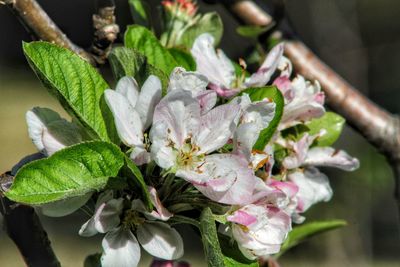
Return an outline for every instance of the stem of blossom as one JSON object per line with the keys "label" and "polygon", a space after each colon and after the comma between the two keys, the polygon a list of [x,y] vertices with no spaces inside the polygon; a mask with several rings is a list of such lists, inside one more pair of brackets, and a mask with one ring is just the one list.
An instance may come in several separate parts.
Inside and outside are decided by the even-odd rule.
{"label": "stem of blossom", "polygon": [[94,62],[91,54],[87,52],[83,49],[72,42],[58,27],[42,8],[35,0],[4,0],[0,2],[1,3],[7,5],[17,16],[21,21],[26,28],[33,32],[36,37],[42,40],[54,43],[65,48],[69,49],[79,55],[83,58],[89,62],[93,64]]}
{"label": "stem of blossom", "polygon": [[17,246],[27,266],[32,267],[41,267],[46,266],[53,267],[57,267],[61,266],[56,256],[53,251],[49,240],[47,234],[43,228],[39,218],[32,207],[16,203],[6,198],[2,193],[9,189],[16,173],[23,165],[37,159],[43,158],[43,154],[38,153],[31,155],[24,158],[13,167],[12,171],[1,175],[0,178],[0,212],[3,216],[4,230]]}
{"label": "stem of blossom", "polygon": [[[285,54],[291,61],[294,67],[298,73],[311,80],[318,80],[321,84],[327,98],[328,105],[336,112],[342,115],[350,125],[368,140],[373,145],[386,156],[394,171],[396,182],[395,196],[396,196],[400,214],[400,121],[398,116],[391,114],[368,99],[325,64],[300,41],[286,41],[285,50]],[[246,2],[252,2],[252,5],[256,5],[253,1],[225,1],[225,5],[228,6],[230,11],[247,23],[252,25],[267,26],[271,16],[260,8],[255,8],[250,17],[249,12],[239,3]]]}
{"label": "stem of blossom", "polygon": [[2,205],[0,206],[0,210],[4,218],[4,228],[9,237],[12,239],[18,248],[27,266],[32,267],[41,267],[45,266],[52,267],[57,267],[61,266],[51,247],[47,234],[43,228],[39,219],[33,208],[25,205],[17,204],[4,197],[1,199]]}
{"label": "stem of blossom", "polygon": [[95,30],[94,35],[94,39],[90,51],[98,64],[104,64],[112,47],[112,45],[117,38],[119,33],[119,27],[116,23],[115,10],[115,4],[114,0],[98,0],[97,5],[98,13],[93,15],[93,25]]}

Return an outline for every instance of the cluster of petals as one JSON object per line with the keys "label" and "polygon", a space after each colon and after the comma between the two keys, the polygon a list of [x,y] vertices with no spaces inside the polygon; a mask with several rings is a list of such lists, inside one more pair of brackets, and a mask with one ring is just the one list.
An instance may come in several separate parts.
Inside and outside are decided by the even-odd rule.
{"label": "cluster of petals", "polygon": [[[98,233],[105,234],[102,242],[103,252],[101,259],[101,263],[104,267],[118,266],[125,267],[138,266],[141,253],[139,244],[150,254],[155,257],[167,260],[172,260],[180,258],[183,254],[183,242],[181,237],[177,231],[165,223],[172,215],[169,211],[164,208],[157,196],[154,188],[149,188],[152,202],[156,210],[148,212],[142,201],[138,199],[131,201],[130,205],[130,209],[124,211],[124,198],[113,198],[112,191],[107,191],[99,196],[96,205],[94,214],[81,228],[79,232],[80,236],[92,236]],[[135,238],[133,230],[137,233]],[[122,220],[119,218],[123,215]]]}

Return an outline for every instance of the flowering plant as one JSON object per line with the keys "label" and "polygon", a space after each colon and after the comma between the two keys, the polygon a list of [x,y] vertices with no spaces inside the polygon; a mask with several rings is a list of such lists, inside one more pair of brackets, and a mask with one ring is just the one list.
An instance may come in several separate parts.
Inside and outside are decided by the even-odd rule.
{"label": "flowering plant", "polygon": [[140,259],[141,247],[156,258],[169,261],[181,258],[184,253],[183,239],[173,225],[188,224],[199,229],[207,261],[209,266],[257,266],[258,259],[278,256],[307,236],[343,225],[341,220],[293,226],[305,222],[304,212],[316,203],[331,200],[332,192],[328,178],[316,167],[323,166],[334,167],[349,171],[358,168],[359,162],[345,152],[331,147],[340,135],[344,121],[339,115],[325,110],[323,93],[317,81],[308,81],[303,77],[294,73],[291,63],[284,55],[284,44],[280,43],[274,46],[256,72],[249,75],[242,60],[240,69],[220,50],[214,50],[222,31],[217,24],[209,21],[220,21],[217,14],[196,15],[197,7],[193,1],[163,1],[167,18],[166,28],[159,41],[153,33],[143,26],[135,25],[128,27],[125,36],[125,46],[114,48],[108,57],[117,83],[113,90],[97,71],[78,56],[67,50],[46,42],[24,43],[24,52],[31,66],[44,84],[59,100],[73,119],[69,121],[50,109],[37,107],[27,112],[26,117],[30,138],[45,158],[28,163],[19,170],[6,196],[15,201],[36,206],[47,216],[65,216],[83,207],[91,207],[89,199],[96,200],[91,217],[78,231],[81,236],[104,234],[100,266],[137,266]]}

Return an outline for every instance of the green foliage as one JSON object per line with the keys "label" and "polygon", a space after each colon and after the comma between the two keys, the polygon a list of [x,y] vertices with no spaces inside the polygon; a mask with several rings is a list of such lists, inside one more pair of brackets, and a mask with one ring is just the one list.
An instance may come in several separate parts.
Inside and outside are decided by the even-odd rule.
{"label": "green foliage", "polygon": [[71,146],[57,152],[50,157],[32,162],[22,167],[18,172],[10,189],[5,195],[10,199],[17,202],[31,204],[42,204],[77,196],[81,196],[89,192],[102,189],[106,184],[109,177],[115,177],[124,163],[124,155],[116,145],[100,141],[92,141]]}
{"label": "green foliage", "polygon": [[284,99],[280,91],[274,86],[264,86],[266,87],[249,88],[241,92],[241,94],[247,93],[252,101],[260,101],[266,98],[272,101],[276,104],[275,110],[275,114],[273,120],[269,123],[268,127],[262,130],[257,141],[253,147],[254,149],[262,151],[268,143],[277,129],[283,114],[284,103]]}
{"label": "green foliage", "polygon": [[244,37],[252,38],[256,38],[260,35],[265,33],[273,27],[274,25],[270,24],[272,25],[264,26],[250,25],[240,26],[236,28],[236,32],[240,35]]}
{"label": "green foliage", "polygon": [[128,0],[132,17],[135,23],[138,24],[149,27],[150,26],[149,21],[149,14],[148,10],[149,8],[148,3],[145,2],[147,1],[139,0]]}
{"label": "green foliage", "polygon": [[144,27],[137,25],[130,25],[125,33],[125,46],[136,50],[143,54],[147,59],[149,63],[160,69],[168,75],[169,75],[174,68],[179,65],[174,58],[166,48],[161,45],[158,39],[154,35],[151,31]]}
{"label": "green foliage", "polygon": [[[106,105],[101,101],[104,90],[109,87],[102,77],[92,66],[77,55],[66,49],[47,42],[32,42],[23,44],[24,52],[31,66],[39,78],[52,94],[57,97],[60,102],[70,115],[76,117],[79,121],[89,132],[93,138],[99,138],[106,141],[117,141],[114,124],[111,113]],[[107,119],[102,118],[105,115]]]}
{"label": "green foliage", "polygon": [[251,260],[245,257],[239,249],[237,242],[236,242],[227,236],[222,234],[219,235],[219,240],[221,247],[222,252],[224,255],[224,260],[225,266],[232,267],[236,266],[243,267],[241,266],[257,267],[259,266],[257,261]]}
{"label": "green foliage", "polygon": [[188,71],[195,71],[196,69],[196,63],[192,56],[188,53],[182,50],[183,49],[174,48],[170,48],[169,51],[174,58],[178,64],[180,66],[184,68]]}
{"label": "green foliage", "polygon": [[220,243],[219,242],[217,232],[216,225],[211,209],[208,207],[203,209],[200,218],[200,229],[203,245],[204,250],[207,262],[209,267],[224,267],[224,257],[221,251]]}
{"label": "green foliage", "polygon": [[346,222],[343,220],[331,220],[327,221],[317,221],[304,224],[293,228],[293,230],[289,233],[288,237],[281,247],[281,250],[278,256],[282,255],[284,253],[291,248],[295,246],[309,238],[315,235],[331,230],[345,226]]}
{"label": "green foliage", "polygon": [[148,189],[141,172],[137,166],[133,163],[131,159],[126,156],[125,157],[125,161],[127,165],[127,166],[134,176],[134,181],[137,186],[141,189],[142,193],[142,197],[149,210],[152,210],[153,206],[151,201],[150,196]]}
{"label": "green foliage", "polygon": [[327,132],[322,136],[318,138],[315,142],[315,146],[330,146],[335,143],[335,142],[339,137],[343,129],[345,123],[345,119],[339,115],[333,112],[326,112],[322,117],[314,119],[305,124],[309,129],[309,134],[312,135],[318,134],[324,128]]}
{"label": "green foliage", "polygon": [[215,41],[214,46],[218,46],[222,37],[223,31],[223,24],[221,19],[219,15],[215,12],[211,12],[205,14],[198,20],[184,28],[180,36],[176,42],[176,45],[180,45],[184,46],[189,49],[192,47],[195,40],[198,36],[204,33],[209,33],[214,37]]}
{"label": "green foliage", "polygon": [[136,79],[141,87],[149,75],[154,75],[160,78],[164,90],[166,90],[168,83],[168,76],[161,70],[155,67],[149,63],[144,55],[133,49],[122,47],[115,47],[111,52],[109,56],[109,61],[114,75],[117,80],[125,76],[131,76]]}

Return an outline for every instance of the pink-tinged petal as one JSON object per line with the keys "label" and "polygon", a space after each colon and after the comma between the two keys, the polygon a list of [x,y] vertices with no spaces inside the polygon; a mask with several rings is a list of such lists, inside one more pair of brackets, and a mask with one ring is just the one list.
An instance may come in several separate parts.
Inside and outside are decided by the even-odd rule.
{"label": "pink-tinged petal", "polygon": [[256,73],[255,73],[248,78],[245,83],[246,87],[251,87],[262,86],[266,85],[269,81],[271,77],[276,70],[283,54],[284,47],[283,43],[277,45],[270,51],[265,60]]}
{"label": "pink-tinged petal", "polygon": [[257,220],[258,219],[254,216],[249,214],[244,211],[240,210],[234,212],[233,215],[228,216],[227,219],[228,221],[232,222],[246,226],[248,226],[256,222]]}
{"label": "pink-tinged petal", "polygon": [[289,169],[293,169],[298,167],[302,165],[307,155],[308,150],[310,145],[314,139],[310,138],[309,134],[305,134],[300,140],[296,142],[292,141],[289,141],[289,147],[292,151],[290,155],[285,158],[282,163],[285,168]]}
{"label": "pink-tinged petal", "polygon": [[273,85],[277,86],[278,88],[282,93],[287,102],[291,102],[295,96],[292,88],[292,84],[288,76],[280,76],[274,80]]}
{"label": "pink-tinged petal", "polygon": [[180,67],[176,67],[171,74],[168,89],[168,91],[179,90],[186,90],[191,92],[195,97],[205,91],[208,84],[208,80],[207,77],[199,73],[186,71],[185,69]]}
{"label": "pink-tinged petal", "polygon": [[156,257],[163,259],[170,260],[177,259],[183,256],[184,250],[183,245],[183,241],[179,233],[175,229],[171,228],[168,224],[160,222],[154,222],[146,221],[145,223],[137,227],[137,235],[139,242],[144,249],[150,254]]}
{"label": "pink-tinged petal", "polygon": [[142,147],[137,146],[133,148],[133,150],[130,155],[130,159],[132,159],[135,164],[139,166],[149,163],[151,160],[151,155],[146,149]]}
{"label": "pink-tinged petal", "polygon": [[270,179],[268,185],[272,187],[274,187],[282,191],[283,192],[290,198],[294,197],[298,192],[299,191],[299,187],[295,184],[292,182],[288,181],[282,182],[284,181],[279,181],[272,179]]}
{"label": "pink-tinged petal", "polygon": [[153,259],[152,263],[151,263],[150,267],[174,267],[174,261],[172,260],[167,260]]}
{"label": "pink-tinged petal", "polygon": [[213,47],[214,42],[214,38],[208,33],[204,33],[197,37],[192,47],[191,52],[196,62],[198,72],[206,76],[210,82],[218,86],[222,87],[229,88],[232,83],[236,77],[234,67],[230,60],[226,56],[220,49],[217,53]]}
{"label": "pink-tinged petal", "polygon": [[220,148],[227,143],[229,139],[233,136],[233,133],[236,128],[235,119],[239,116],[240,106],[233,104],[225,104],[217,107],[211,110],[201,117],[200,133],[198,133],[195,140],[195,144],[200,147],[201,153],[205,153],[207,154],[216,150]]}
{"label": "pink-tinged petal", "polygon": [[320,90],[320,86],[318,82],[312,83],[305,80],[303,76],[298,75],[292,82],[292,90],[294,93],[294,97],[291,102],[290,102],[285,105],[284,112],[282,119],[281,124],[279,128],[283,129],[311,119],[321,117],[325,113],[325,109],[323,105],[324,99],[324,94]]}
{"label": "pink-tinged petal", "polygon": [[162,204],[157,194],[157,192],[155,188],[153,187],[148,187],[152,203],[156,209],[156,211],[152,211],[151,214],[153,218],[158,219],[164,221],[166,221],[174,215],[168,211]]}
{"label": "pink-tinged petal", "polygon": [[139,87],[136,81],[133,77],[125,76],[120,79],[117,84],[116,87],[115,91],[124,96],[128,101],[132,107],[135,107],[139,96]]}
{"label": "pink-tinged petal", "polygon": [[139,115],[134,108],[129,102],[126,97],[121,94],[109,89],[104,92],[106,102],[108,105],[113,115],[118,134],[122,142],[126,145],[130,147],[137,146],[135,145],[141,146],[143,143],[143,127],[142,122]]}
{"label": "pink-tinged petal", "polygon": [[314,95],[314,101],[321,105],[324,105],[325,99],[325,94],[322,92],[320,92]]}
{"label": "pink-tinged petal", "polygon": [[[198,132],[200,125],[200,106],[197,100],[193,98],[191,92],[180,90],[175,90],[166,95],[156,107],[153,120],[152,132],[154,128],[158,129],[153,133],[149,133],[153,143],[161,141],[168,143],[171,146],[178,148],[183,144],[186,138],[193,136]],[[152,152],[153,154],[153,147]]]}
{"label": "pink-tinged petal", "polygon": [[353,171],[359,168],[359,161],[355,158],[352,157],[343,150],[337,150],[331,147],[317,147],[309,149],[307,156],[304,162],[304,165],[317,166],[324,166],[335,167],[344,170],[349,171]]}
{"label": "pink-tinged petal", "polygon": [[136,104],[135,109],[139,114],[142,121],[144,131],[151,125],[153,117],[155,107],[161,99],[162,95],[162,87],[160,79],[156,76],[150,75],[144,83],[142,87]]}
{"label": "pink-tinged petal", "polygon": [[139,245],[137,240],[130,230],[125,230],[121,228],[118,228],[107,233],[103,239],[102,246],[104,251],[101,260],[101,266],[104,267],[134,267],[138,266],[140,259],[141,254]]}
{"label": "pink-tinged petal", "polygon": [[240,92],[240,90],[231,88],[227,88],[213,83],[210,83],[208,87],[212,90],[216,92],[217,95],[223,98],[228,98],[232,97],[236,95]]}
{"label": "pink-tinged petal", "polygon": [[235,132],[234,141],[234,153],[240,154],[244,156],[249,162],[251,162],[252,156],[252,149],[254,145],[258,138],[260,131],[256,124],[252,123],[247,123],[239,125],[239,126]]}
{"label": "pink-tinged petal", "polygon": [[[196,170],[200,179],[192,182],[197,189],[210,199],[220,203],[235,205],[245,205],[253,200],[253,194],[258,178],[248,166],[248,162],[246,160],[239,156],[231,154],[213,154],[205,157],[205,160]],[[216,185],[218,179],[222,179],[223,183]]]}
{"label": "pink-tinged petal", "polygon": [[196,97],[199,102],[201,110],[201,114],[203,115],[209,111],[216,105],[217,101],[217,95],[215,91],[209,90],[205,90],[197,95]]}
{"label": "pink-tinged petal", "polygon": [[288,175],[288,179],[294,183],[300,188],[297,194],[297,198],[299,199],[299,204],[298,208],[299,212],[304,212],[311,206],[316,203],[323,201],[329,201],[331,198],[333,193],[328,180],[327,176],[319,171],[318,169],[309,167],[304,170],[304,172],[300,171],[292,173]]}
{"label": "pink-tinged petal", "polygon": [[232,234],[236,241],[237,241],[240,248],[245,254],[249,258],[265,256],[279,252],[281,244],[284,242],[288,233],[291,229],[291,221],[290,216],[280,209],[250,204],[241,208],[241,210],[257,218],[256,222],[249,225],[245,228],[236,224],[232,224]]}

